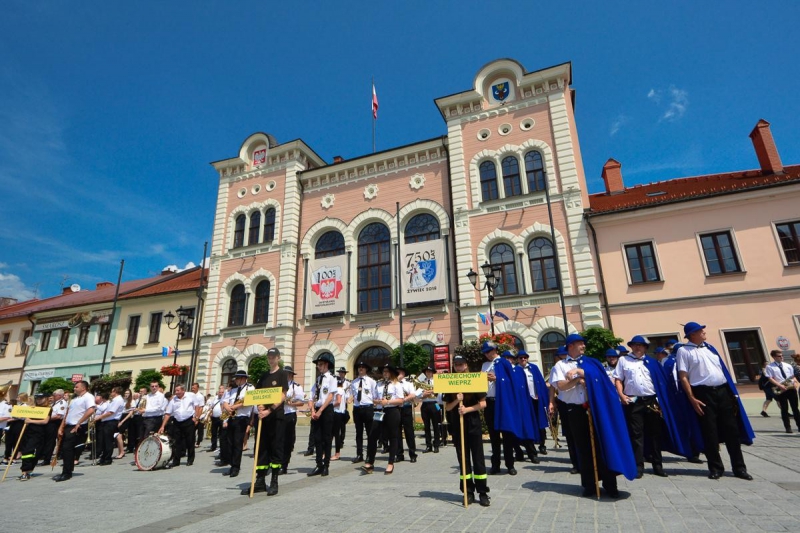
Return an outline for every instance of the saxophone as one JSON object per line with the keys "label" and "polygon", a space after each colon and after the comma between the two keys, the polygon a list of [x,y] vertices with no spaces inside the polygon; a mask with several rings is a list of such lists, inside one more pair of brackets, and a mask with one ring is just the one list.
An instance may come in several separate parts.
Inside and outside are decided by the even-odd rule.
{"label": "saxophone", "polygon": [[776,386],[772,387],[773,394],[777,396],[785,392],[794,388],[794,377],[788,377],[779,384],[786,388],[786,390],[782,390],[780,387]]}

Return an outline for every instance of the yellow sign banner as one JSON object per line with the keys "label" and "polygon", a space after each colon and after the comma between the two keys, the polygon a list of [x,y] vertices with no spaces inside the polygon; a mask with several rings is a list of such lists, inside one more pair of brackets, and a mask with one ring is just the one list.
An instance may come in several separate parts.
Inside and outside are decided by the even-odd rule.
{"label": "yellow sign banner", "polygon": [[282,402],[282,387],[274,387],[272,388],[268,388],[256,389],[247,391],[244,401],[244,406],[276,404]]}
{"label": "yellow sign banner", "polygon": [[50,412],[50,407],[17,406],[13,406],[11,416],[15,418],[20,418],[43,419],[47,418]]}
{"label": "yellow sign banner", "polygon": [[487,374],[482,372],[475,373],[460,373],[438,374],[434,374],[434,393],[440,393],[488,392],[488,383]]}

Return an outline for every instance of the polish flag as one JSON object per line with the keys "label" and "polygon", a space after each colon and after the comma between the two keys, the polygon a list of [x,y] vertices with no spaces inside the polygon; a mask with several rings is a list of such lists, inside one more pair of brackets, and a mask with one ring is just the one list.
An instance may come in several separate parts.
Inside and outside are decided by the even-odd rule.
{"label": "polish flag", "polygon": [[378,100],[374,83],[372,85],[372,110],[373,118],[377,120],[378,106],[379,108]]}

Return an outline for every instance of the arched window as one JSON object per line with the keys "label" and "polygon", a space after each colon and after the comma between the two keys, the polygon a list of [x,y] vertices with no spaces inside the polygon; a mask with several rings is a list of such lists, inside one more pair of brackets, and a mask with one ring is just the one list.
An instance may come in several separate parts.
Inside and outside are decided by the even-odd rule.
{"label": "arched window", "polygon": [[235,219],[235,227],[233,243],[233,247],[236,248],[244,246],[244,236],[246,221],[246,217],[243,213]]}
{"label": "arched window", "polygon": [[440,238],[440,228],[438,219],[432,215],[427,213],[423,213],[415,216],[406,225],[404,237],[404,242],[408,244],[438,239]]}
{"label": "arched window", "polygon": [[533,292],[555,290],[558,288],[558,279],[555,264],[555,252],[552,243],[549,239],[542,237],[536,237],[529,242],[528,247],[528,254],[530,265],[532,284],[532,288]]}
{"label": "arched window", "polygon": [[256,211],[251,214],[250,218],[250,222],[248,240],[248,245],[253,245],[258,243],[259,230],[260,230],[261,215],[260,211]]}
{"label": "arched window", "polygon": [[434,345],[430,343],[426,342],[419,342],[418,346],[428,353],[429,365],[435,369],[434,352]]}
{"label": "arched window", "polygon": [[511,334],[511,336],[513,340],[513,349],[518,353],[522,350],[526,349],[525,348],[524,344],[521,338],[520,339],[517,335]]}
{"label": "arched window", "polygon": [[499,283],[493,292],[498,296],[518,293],[516,274],[516,266],[514,250],[512,247],[504,243],[496,244],[491,250],[490,255],[490,262],[493,267],[501,267],[501,278]]}
{"label": "arched window", "polygon": [[274,240],[275,226],[275,221],[276,213],[274,208],[269,208],[265,211],[264,218],[264,227],[263,242],[271,242]]}
{"label": "arched window", "polygon": [[358,312],[361,313],[386,310],[391,309],[391,273],[390,234],[388,228],[380,223],[372,223],[365,227],[361,232],[358,239]]}
{"label": "arched window", "polygon": [[484,201],[496,199],[499,197],[498,191],[496,171],[494,163],[490,161],[484,161],[479,167],[480,179],[482,195],[482,200]]}
{"label": "arched window", "polygon": [[544,167],[542,156],[538,151],[530,151],[525,156],[525,166],[529,192],[539,191],[543,191],[546,186]]}
{"label": "arched window", "polygon": [[539,344],[544,376],[547,377],[550,371],[555,364],[556,360],[555,356],[557,349],[565,343],[565,337],[560,333],[555,331],[551,331],[540,337]]}
{"label": "arched window", "polygon": [[270,282],[267,280],[263,280],[256,285],[255,296],[254,321],[255,324],[263,324],[268,322],[269,303],[270,295]]}
{"label": "arched window", "polygon": [[372,374],[381,374],[381,367],[391,362],[391,354],[388,349],[380,346],[374,346],[366,349],[356,358],[355,365],[353,369],[354,375],[357,375],[357,365],[362,362],[365,362],[372,367]]}
{"label": "arched window", "polygon": [[317,259],[337,256],[345,254],[345,245],[343,235],[338,231],[328,231],[319,238],[315,246],[315,258]]}
{"label": "arched window", "polygon": [[245,319],[246,296],[245,292],[245,288],[243,284],[238,284],[232,289],[230,299],[228,323],[228,327],[239,326],[244,325]]}
{"label": "arched window", "polygon": [[220,381],[219,385],[226,386],[233,381],[233,377],[239,367],[235,359],[229,358],[224,361],[221,367],[221,374]]}
{"label": "arched window", "polygon": [[508,156],[502,160],[501,164],[503,177],[505,197],[509,197],[521,195],[522,191],[520,177],[519,164],[517,158],[513,156]]}

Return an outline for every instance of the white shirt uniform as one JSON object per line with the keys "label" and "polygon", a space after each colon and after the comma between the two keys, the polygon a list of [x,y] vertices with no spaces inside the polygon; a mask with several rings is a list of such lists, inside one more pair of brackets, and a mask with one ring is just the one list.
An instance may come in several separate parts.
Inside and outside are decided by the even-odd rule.
{"label": "white shirt uniform", "polygon": [[199,393],[194,393],[190,391],[186,391],[185,393],[186,395],[190,394],[196,397],[197,401],[199,402],[199,406],[204,407],[206,402],[205,399],[204,395],[198,392]]}
{"label": "white shirt uniform", "polygon": [[[421,399],[422,403],[429,403],[427,402],[436,403],[437,401],[437,395],[433,395],[427,398],[422,398],[422,394],[424,393],[424,389],[420,388],[417,392],[417,397]],[[433,385],[433,378],[429,378],[424,375],[418,379],[423,383],[427,385]]]}
{"label": "white shirt uniform", "polygon": [[708,349],[705,344],[698,346],[692,343],[687,343],[678,349],[676,356],[677,361],[676,366],[678,371],[688,372],[688,380],[691,386],[718,386],[728,383],[721,368],[721,361],[719,357]]}
{"label": "white shirt uniform", "polygon": [[188,392],[183,394],[183,398],[178,398],[177,394],[171,398],[166,409],[166,413],[172,417],[178,422],[182,422],[195,416],[195,408],[201,406],[197,395]]}
{"label": "white shirt uniform", "polygon": [[209,401],[212,405],[212,412],[211,414],[212,418],[217,418],[221,417],[222,413],[222,406],[224,393],[222,397],[218,396]]}
{"label": "white shirt uniform", "polygon": [[[413,384],[408,380],[404,378],[400,383],[401,383],[403,391],[403,396],[404,398],[411,394],[415,394],[415,388]],[[404,401],[403,407],[408,407],[412,406],[412,401]]]}
{"label": "white shirt uniform", "polygon": [[619,380],[623,382],[623,391],[626,396],[637,397],[644,396],[642,397],[653,396],[656,394],[652,378],[649,369],[645,366],[644,357],[638,358],[631,355],[627,355],[620,358],[616,367],[612,374],[615,380]]}
{"label": "white shirt uniform", "polygon": [[[0,418],[7,418],[11,416],[11,405],[3,399],[0,403]],[[7,428],[8,421],[2,421],[0,424],[0,430]]]}
{"label": "white shirt uniform", "polygon": [[[764,374],[767,378],[774,378],[777,382],[781,383],[786,379],[794,377],[794,370],[789,364],[784,362],[779,363],[774,361],[765,367]],[[781,368],[783,368],[783,375],[781,372]]]}
{"label": "white shirt uniform", "polygon": [[[481,372],[493,373],[495,361],[500,358],[499,357],[491,361],[484,362],[481,368]],[[496,390],[494,381],[489,381],[487,390],[486,397],[491,399],[495,398]]]}
{"label": "white shirt uniform", "polygon": [[[95,397],[87,391],[81,396],[76,396],[71,400],[68,414],[65,423],[67,425],[76,425],[87,411],[91,408],[96,407],[95,402]],[[88,420],[83,423],[88,423]]]}
{"label": "white shirt uniform", "polygon": [[[240,388],[238,387],[233,387],[227,394],[226,398],[222,400],[230,406],[232,406],[238,402],[242,402],[246,396],[246,392],[255,389],[253,385],[247,383]],[[241,417],[250,417],[255,406],[241,406],[236,409],[234,416],[238,418]]]}
{"label": "white shirt uniform", "polygon": [[297,407],[290,406],[288,402],[293,401],[297,402],[305,400],[303,399],[305,394],[301,385],[297,383],[290,379],[288,389],[286,393],[286,403],[284,406],[284,413],[286,414],[297,413]]}
{"label": "white shirt uniform", "polygon": [[167,405],[167,401],[163,394],[159,391],[154,393],[148,393],[146,397],[146,402],[145,411],[143,415],[145,418],[150,417],[163,417]]}
{"label": "white shirt uniform", "polygon": [[[375,407],[379,410],[383,408],[380,404],[380,401],[384,399],[391,400],[401,399],[404,398],[404,389],[402,384],[398,382],[389,382],[381,381],[378,385],[376,391],[375,401],[379,402]],[[385,408],[399,407],[395,405],[387,406]]]}
{"label": "white shirt uniform", "polygon": [[109,401],[105,401],[100,404],[96,405],[95,416],[98,417],[106,413],[110,404],[110,402]]}
{"label": "white shirt uniform", "polygon": [[536,400],[537,396],[532,374],[526,366],[522,367],[523,371],[524,370],[526,378],[528,389],[529,394],[532,399]]}
{"label": "white shirt uniform", "polygon": [[[62,399],[55,402],[52,407],[51,420],[52,420],[54,416],[59,416],[62,420],[65,415],[67,406],[67,402],[62,398]],[[4,415],[0,414],[0,418]]]}
{"label": "white shirt uniform", "polygon": [[360,376],[351,382],[350,388],[355,407],[372,405],[375,392],[377,386],[375,380],[367,376],[363,377]]}
{"label": "white shirt uniform", "polygon": [[338,387],[335,393],[334,404],[338,399],[339,405],[334,407],[334,412],[336,413],[343,414],[347,409],[347,393],[345,387]]}
{"label": "white shirt uniform", "polygon": [[568,390],[558,390],[557,387],[557,381],[567,380],[566,373],[578,367],[577,360],[569,357],[558,362],[552,369],[550,383],[555,387],[558,391],[558,398],[562,401],[569,404],[582,404],[587,401],[587,397],[585,385],[579,384]]}
{"label": "white shirt uniform", "polygon": [[[338,383],[336,378],[329,372],[326,373],[319,376],[312,387],[311,393],[315,408],[321,407],[329,397],[335,393],[338,387]],[[330,405],[332,405],[333,398],[331,398]]]}
{"label": "white shirt uniform", "polygon": [[125,402],[122,396],[117,396],[108,402],[108,406],[105,412],[111,412],[112,414],[108,417],[104,419],[104,421],[111,420],[119,421],[121,419],[125,406]]}

